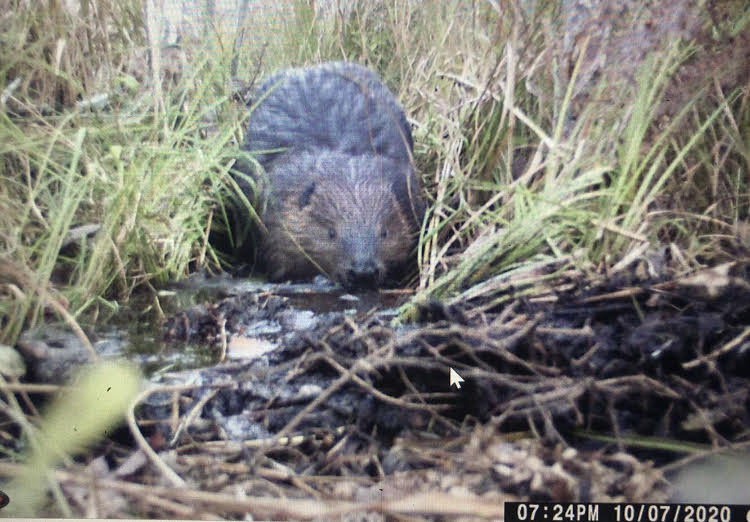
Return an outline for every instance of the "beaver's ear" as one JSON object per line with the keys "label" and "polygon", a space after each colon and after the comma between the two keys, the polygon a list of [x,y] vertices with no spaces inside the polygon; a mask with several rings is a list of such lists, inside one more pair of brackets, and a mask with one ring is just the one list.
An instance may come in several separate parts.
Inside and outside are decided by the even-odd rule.
{"label": "beaver's ear", "polygon": [[316,186],[314,181],[307,185],[301,193],[299,197],[299,208],[302,209],[310,204],[310,200],[315,190]]}

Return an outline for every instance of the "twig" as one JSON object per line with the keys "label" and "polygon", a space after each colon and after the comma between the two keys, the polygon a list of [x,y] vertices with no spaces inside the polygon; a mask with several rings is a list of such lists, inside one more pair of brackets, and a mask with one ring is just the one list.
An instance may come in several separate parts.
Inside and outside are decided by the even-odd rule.
{"label": "twig", "polygon": [[748,327],[736,337],[717,350],[715,350],[708,354],[682,364],[682,367],[687,370],[709,362],[716,359],[722,355],[729,352],[744,342],[750,335],[750,327]]}
{"label": "twig", "polygon": [[[137,443],[147,456],[160,472],[176,487],[183,488],[185,484],[184,480],[177,475],[159,456],[151,447],[140,431],[135,418],[135,409],[138,404],[154,393],[170,392],[176,390],[185,390],[202,388],[205,386],[154,386],[140,393],[133,401],[127,411],[127,419],[130,430]],[[226,387],[230,385],[218,385],[218,387]]]}

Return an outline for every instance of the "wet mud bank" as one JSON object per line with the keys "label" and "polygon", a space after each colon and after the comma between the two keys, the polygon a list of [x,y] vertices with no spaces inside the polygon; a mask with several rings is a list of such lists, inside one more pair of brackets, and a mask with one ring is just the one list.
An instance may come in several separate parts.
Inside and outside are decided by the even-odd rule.
{"label": "wet mud bank", "polygon": [[[743,442],[750,424],[750,294],[746,266],[727,265],[679,280],[635,284],[571,281],[533,299],[509,299],[505,304],[475,303],[449,306],[433,301],[417,306],[417,323],[394,327],[395,308],[385,312],[365,302],[295,286],[242,293],[175,313],[163,329],[168,342],[209,345],[222,361],[199,370],[158,374],[153,380],[157,386],[139,410],[140,419],[150,426],[147,431],[181,456],[181,473],[201,482],[200,454],[212,461],[245,463],[234,479],[254,482],[253,472],[272,461],[305,476],[357,477],[394,484],[415,473],[422,476],[419,490],[436,485],[422,474],[446,472],[477,495],[501,492],[541,500],[665,500],[677,497],[657,465],[666,465],[695,452]],[[322,313],[308,310],[318,300],[338,303]],[[325,479],[316,491],[330,495],[337,480]],[[459,389],[448,382],[451,368],[464,379]],[[538,459],[539,470],[528,469],[531,457]],[[389,295],[395,305],[406,297]]]}
{"label": "wet mud bank", "polygon": [[[235,518],[247,513],[271,519],[329,519],[342,513],[360,514],[376,521],[389,514],[419,513],[428,519],[444,516],[501,517],[503,501],[518,499],[542,501],[638,501],[741,502],[746,478],[735,463],[746,462],[750,421],[750,289],[747,266],[735,262],[679,279],[641,282],[566,278],[529,298],[522,281],[507,281],[509,292],[504,302],[476,300],[450,305],[433,300],[410,306],[411,294],[397,291],[352,295],[326,284],[280,285],[223,279],[189,281],[159,295],[168,318],[158,325],[141,325],[130,340],[127,329],[92,340],[97,351],[104,357],[128,356],[143,367],[150,383],[134,405],[134,425],[93,451],[90,472],[101,474],[101,486],[144,503],[152,493],[173,502],[159,514],[177,514],[184,503],[201,512]],[[41,353],[82,349],[74,336],[49,330],[22,338],[26,349]],[[51,382],[83,363],[75,358],[30,365],[38,381]],[[193,492],[206,492],[199,504],[184,497],[186,485]],[[732,449],[721,463],[698,458]],[[63,474],[60,480],[74,490],[75,477]],[[451,369],[464,380],[451,385]],[[399,322],[405,309],[415,321]],[[717,482],[737,485],[717,489]]]}

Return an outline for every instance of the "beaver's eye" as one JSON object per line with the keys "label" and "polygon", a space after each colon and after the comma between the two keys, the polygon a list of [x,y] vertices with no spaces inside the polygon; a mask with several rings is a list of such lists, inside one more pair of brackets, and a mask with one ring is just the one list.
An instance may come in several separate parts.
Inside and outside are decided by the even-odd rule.
{"label": "beaver's eye", "polygon": [[381,231],[381,238],[385,239],[386,238],[388,237],[388,232],[387,228],[383,228]]}
{"label": "beaver's eye", "polygon": [[329,228],[328,233],[330,239],[335,239],[336,237],[336,232],[334,228]]}
{"label": "beaver's eye", "polygon": [[300,194],[298,204],[299,202],[299,208],[303,209],[310,204],[311,197],[315,191],[316,186],[314,181],[306,187],[304,191]]}

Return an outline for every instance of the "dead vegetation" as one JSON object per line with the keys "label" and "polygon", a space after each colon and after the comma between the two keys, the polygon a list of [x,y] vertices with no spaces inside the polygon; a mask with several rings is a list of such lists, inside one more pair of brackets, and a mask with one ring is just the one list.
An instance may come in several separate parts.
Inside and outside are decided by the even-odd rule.
{"label": "dead vegetation", "polygon": [[[665,501],[675,495],[661,467],[747,443],[748,364],[750,296],[745,266],[726,266],[681,280],[616,285],[607,280],[574,282],[550,288],[549,295],[483,309],[429,303],[420,308],[421,326],[394,330],[376,316],[351,318],[339,313],[329,314],[309,330],[279,332],[271,340],[285,339],[283,345],[251,361],[229,362],[195,372],[165,375],[143,400],[137,416],[160,466],[139,462],[158,481],[193,490],[159,490],[176,503],[172,515],[184,512],[188,498],[203,507],[189,513],[196,518],[209,513],[233,517],[245,512],[268,518],[328,518],[367,511],[370,515],[500,517],[502,502],[520,498],[541,501]],[[250,294],[179,314],[168,322],[168,336],[220,346],[226,336],[241,338],[247,325],[280,317],[290,310],[279,297]],[[460,390],[448,385],[448,368],[454,368],[465,380]],[[269,508],[268,496],[280,495],[293,501]],[[242,501],[229,498],[237,488],[249,496]],[[170,470],[158,478],[162,466]]]}

